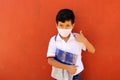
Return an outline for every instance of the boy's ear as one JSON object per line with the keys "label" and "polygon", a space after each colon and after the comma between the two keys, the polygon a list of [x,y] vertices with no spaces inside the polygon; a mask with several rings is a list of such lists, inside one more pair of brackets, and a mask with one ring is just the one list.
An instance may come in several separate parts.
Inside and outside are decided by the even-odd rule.
{"label": "boy's ear", "polygon": [[58,25],[57,22],[56,24],[55,22],[57,28]]}
{"label": "boy's ear", "polygon": [[73,23],[73,28],[75,24],[76,23]]}

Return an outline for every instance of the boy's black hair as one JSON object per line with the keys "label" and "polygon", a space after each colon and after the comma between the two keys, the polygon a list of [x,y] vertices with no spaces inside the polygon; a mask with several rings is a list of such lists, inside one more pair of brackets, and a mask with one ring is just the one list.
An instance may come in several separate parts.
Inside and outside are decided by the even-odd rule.
{"label": "boy's black hair", "polygon": [[58,13],[56,17],[56,21],[57,25],[59,21],[60,21],[64,23],[66,21],[72,20],[71,21],[73,25],[75,17],[75,16],[72,10],[68,9],[61,9]]}

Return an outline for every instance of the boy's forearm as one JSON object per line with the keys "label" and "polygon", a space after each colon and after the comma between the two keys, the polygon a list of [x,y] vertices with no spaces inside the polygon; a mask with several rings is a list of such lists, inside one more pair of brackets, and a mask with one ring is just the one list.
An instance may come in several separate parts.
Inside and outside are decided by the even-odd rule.
{"label": "boy's forearm", "polygon": [[93,53],[95,52],[95,49],[93,45],[86,39],[86,41],[84,43],[88,51],[88,52]]}
{"label": "boy's forearm", "polygon": [[61,63],[57,61],[53,58],[48,58],[48,63],[53,66],[59,68],[67,70],[68,69],[68,65],[64,64]]}

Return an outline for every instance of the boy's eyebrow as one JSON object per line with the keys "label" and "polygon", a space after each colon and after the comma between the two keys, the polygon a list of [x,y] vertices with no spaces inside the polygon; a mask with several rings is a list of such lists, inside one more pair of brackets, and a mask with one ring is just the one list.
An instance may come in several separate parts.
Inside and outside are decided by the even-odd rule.
{"label": "boy's eyebrow", "polygon": [[64,25],[60,23],[59,25]]}

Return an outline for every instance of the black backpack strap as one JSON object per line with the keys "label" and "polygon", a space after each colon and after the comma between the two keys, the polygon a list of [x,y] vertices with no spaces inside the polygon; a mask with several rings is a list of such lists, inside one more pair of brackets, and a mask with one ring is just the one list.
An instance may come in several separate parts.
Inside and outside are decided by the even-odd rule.
{"label": "black backpack strap", "polygon": [[56,42],[57,35],[55,35],[54,39]]}

